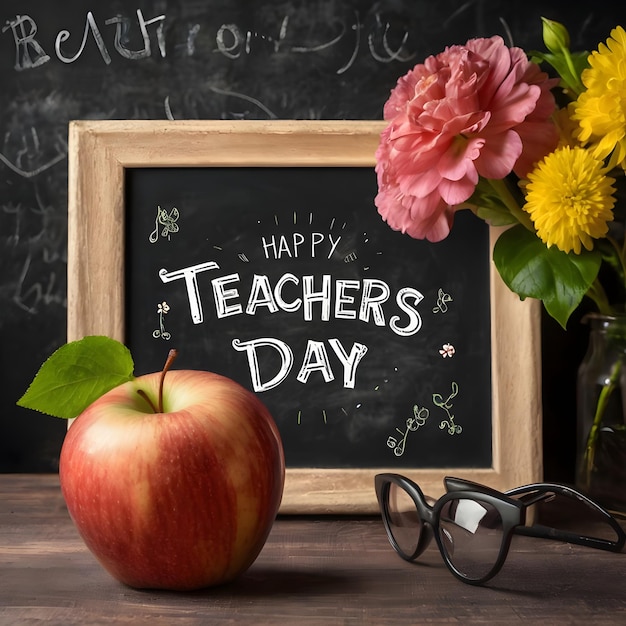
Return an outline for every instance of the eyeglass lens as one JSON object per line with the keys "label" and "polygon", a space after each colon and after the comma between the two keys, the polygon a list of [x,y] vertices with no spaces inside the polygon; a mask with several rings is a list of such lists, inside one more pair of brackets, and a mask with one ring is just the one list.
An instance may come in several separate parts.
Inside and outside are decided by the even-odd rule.
{"label": "eyeglass lens", "polygon": [[422,522],[415,503],[410,495],[402,488],[394,483],[390,483],[387,498],[389,529],[396,544],[397,550],[406,558],[412,558],[417,549],[422,531]]}
{"label": "eyeglass lens", "polygon": [[[455,569],[462,575],[472,580],[478,580],[489,574],[498,561],[503,540],[503,526],[502,519],[497,509],[487,502],[460,496],[445,503],[440,512],[438,533],[446,556]],[[398,551],[406,558],[411,558],[415,555],[423,528],[421,519],[415,503],[410,495],[401,487],[391,482],[387,494],[387,507],[389,527]]]}
{"label": "eyeglass lens", "polygon": [[458,572],[469,579],[478,580],[488,575],[497,563],[502,546],[504,533],[501,515],[493,505],[481,500],[459,497],[445,502],[440,512],[438,533],[444,550],[450,562]]}

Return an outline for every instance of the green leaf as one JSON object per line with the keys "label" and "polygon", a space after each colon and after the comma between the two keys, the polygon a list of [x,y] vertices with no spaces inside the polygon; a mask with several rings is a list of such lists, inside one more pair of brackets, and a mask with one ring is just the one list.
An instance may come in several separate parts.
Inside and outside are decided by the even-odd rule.
{"label": "green leaf", "polygon": [[479,206],[476,212],[477,216],[492,226],[504,226],[513,224],[518,221],[513,217],[509,211],[500,207],[495,205],[487,206]]}
{"label": "green leaf", "polygon": [[572,89],[577,95],[584,89],[580,78],[583,70],[589,67],[588,58],[589,54],[587,51],[573,52],[568,52],[569,58],[564,54],[543,53],[538,51],[533,51],[529,53],[531,60],[537,63],[546,62],[554,68],[560,77],[563,85]]}
{"label": "green leaf", "polygon": [[570,316],[580,303],[597,276],[602,260],[602,255],[596,251],[586,252],[579,255],[563,252],[554,247],[549,248],[533,233],[521,226],[516,226],[502,233],[494,247],[493,260],[505,284],[522,299],[529,297],[541,300],[549,314],[565,329]]}
{"label": "green leaf", "polygon": [[477,216],[493,226],[502,226],[517,223],[517,221],[492,185],[485,178],[480,178],[476,186],[473,194],[468,201],[468,205],[473,206]]}
{"label": "green leaf", "polygon": [[74,418],[104,393],[123,383],[133,379],[134,364],[130,352],[122,343],[103,336],[89,336],[79,340],[66,344],[53,353],[41,367],[25,394],[18,400],[17,405],[61,418]]}

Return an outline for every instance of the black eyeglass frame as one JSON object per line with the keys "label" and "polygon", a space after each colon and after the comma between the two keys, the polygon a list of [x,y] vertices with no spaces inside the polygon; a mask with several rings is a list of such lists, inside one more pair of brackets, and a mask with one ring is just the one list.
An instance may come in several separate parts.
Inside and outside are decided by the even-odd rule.
{"label": "black eyeglass frame", "polygon": [[[507,558],[513,533],[541,538],[552,539],[615,552],[621,551],[626,542],[626,533],[611,514],[583,494],[568,486],[554,483],[536,483],[516,488],[504,493],[474,482],[452,477],[444,477],[446,493],[431,505],[416,482],[399,474],[387,473],[375,475],[375,489],[388,539],[395,550],[404,560],[413,561],[425,550],[434,536],[445,565],[454,576],[465,583],[478,585],[492,579],[500,570]],[[448,501],[459,498],[461,491],[464,498],[486,503],[497,509],[502,521],[502,539],[498,555],[491,569],[482,577],[472,578],[457,569],[449,557],[438,532],[441,510]],[[558,494],[575,498],[594,510],[615,532],[617,541],[585,536],[537,524],[526,527],[526,512],[528,507]],[[391,529],[388,502],[389,489],[392,483],[403,489],[413,500],[422,523],[422,527],[418,543],[412,554],[406,554],[399,546]]]}

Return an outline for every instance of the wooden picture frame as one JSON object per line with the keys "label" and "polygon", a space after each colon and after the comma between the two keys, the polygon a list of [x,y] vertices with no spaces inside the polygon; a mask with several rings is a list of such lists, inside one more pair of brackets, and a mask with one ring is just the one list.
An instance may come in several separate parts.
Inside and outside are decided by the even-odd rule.
{"label": "wooden picture frame", "polygon": [[[125,341],[125,299],[124,234],[125,212],[125,171],[129,168],[245,166],[286,166],[375,167],[374,154],[384,122],[350,121],[74,121],[69,126],[69,146],[68,342],[94,333]],[[522,301],[505,287],[491,262],[489,282],[491,291],[492,423],[492,467],[472,469],[413,469],[402,472],[417,481],[426,493],[436,496],[443,492],[442,477],[456,475],[504,489],[542,479],[540,360],[540,304],[532,300]],[[378,511],[373,485],[374,474],[391,468],[362,469],[288,468],[281,514],[369,514]],[[491,247],[499,231],[490,228]]]}

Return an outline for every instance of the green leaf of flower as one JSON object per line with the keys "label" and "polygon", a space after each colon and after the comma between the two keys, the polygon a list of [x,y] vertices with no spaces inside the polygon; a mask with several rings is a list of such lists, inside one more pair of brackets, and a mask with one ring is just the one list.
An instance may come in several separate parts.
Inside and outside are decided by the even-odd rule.
{"label": "green leaf of flower", "polygon": [[554,247],[549,248],[533,233],[521,226],[516,226],[504,232],[497,241],[494,247],[493,260],[505,284],[522,299],[529,297],[541,300],[549,314],[565,329],[570,316],[580,303],[597,276],[602,260],[601,254],[596,251],[588,252],[578,255],[565,253]]}
{"label": "green leaf of flower", "polygon": [[549,64],[555,69],[562,81],[562,86],[571,89],[574,94],[580,94],[584,88],[581,79],[581,75],[584,69],[589,67],[588,59],[589,53],[585,51],[579,52],[568,52],[568,54],[559,54],[545,53],[537,51],[532,51],[528,54],[532,61],[538,64],[544,62]]}
{"label": "green leaf of flower", "polygon": [[481,177],[476,186],[473,194],[467,202],[467,205],[471,207],[478,217],[482,219],[492,226],[503,226],[512,224],[517,222],[516,218],[512,215],[509,209],[503,201],[502,198],[488,181]]}
{"label": "green leaf of flower", "polygon": [[492,226],[506,226],[517,222],[508,210],[496,205],[490,205],[486,204],[479,207],[476,211],[477,216]]}
{"label": "green leaf of flower", "polygon": [[133,379],[134,363],[129,350],[119,342],[104,336],[88,336],[83,339],[66,344],[53,353],[41,367],[27,391],[17,402],[19,406],[62,418],[74,418],[104,393],[123,383]]}

